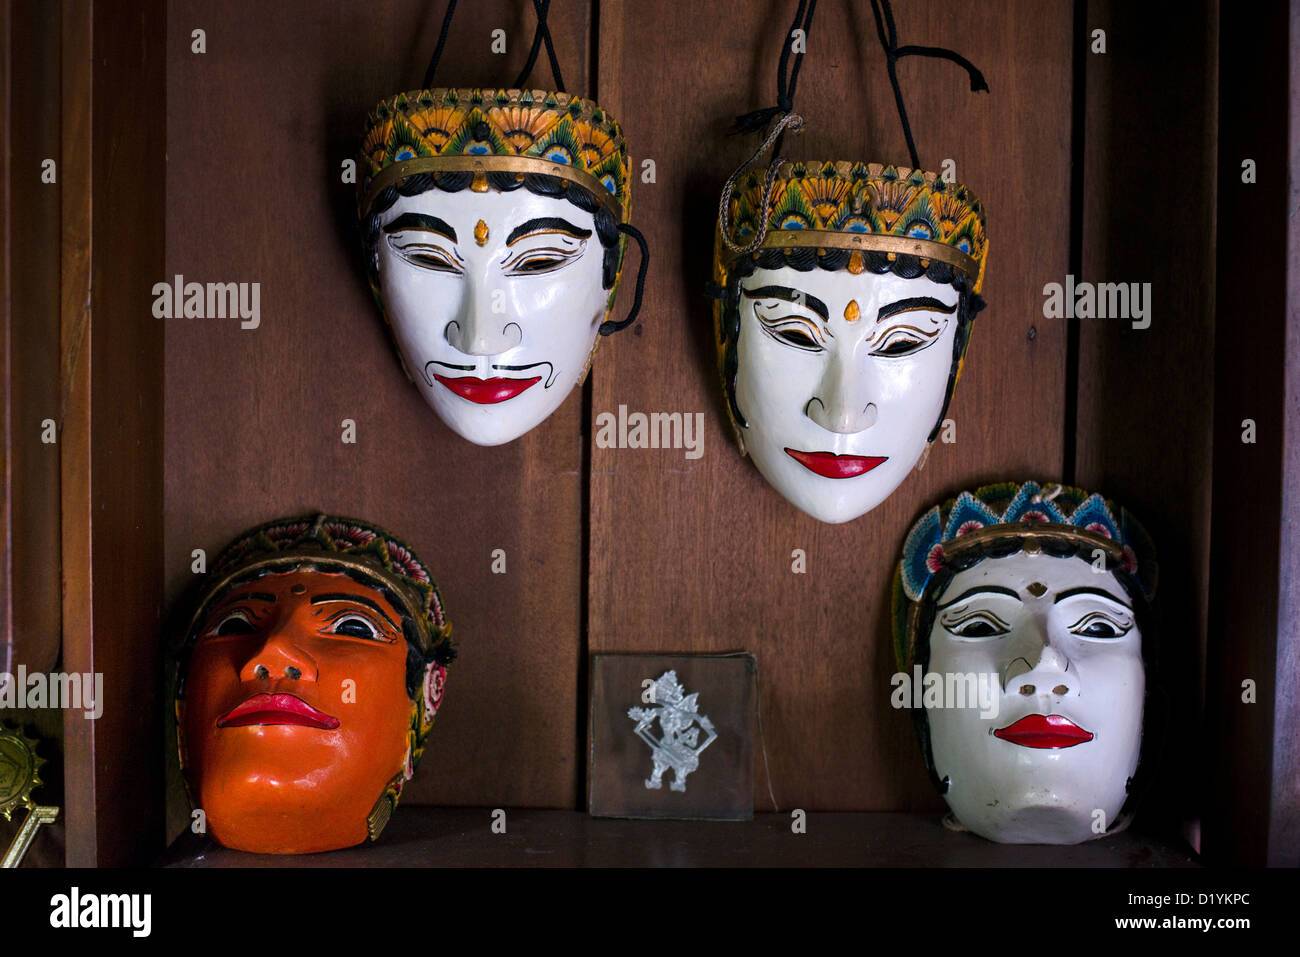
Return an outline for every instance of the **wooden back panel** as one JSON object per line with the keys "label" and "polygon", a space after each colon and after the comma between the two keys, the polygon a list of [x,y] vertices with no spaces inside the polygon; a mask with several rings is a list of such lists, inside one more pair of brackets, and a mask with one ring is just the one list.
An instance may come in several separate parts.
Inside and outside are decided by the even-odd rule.
{"label": "wooden back panel", "polygon": [[[365,112],[382,96],[418,85],[436,38],[443,5],[397,0],[326,10],[302,0],[273,4],[174,0],[166,18],[166,278],[262,283],[262,327],[243,331],[234,320],[165,320],[161,577],[168,606],[176,607],[189,582],[192,550],[214,553],[247,525],[316,508],[373,520],[408,538],[434,568],[464,653],[450,671],[450,699],[408,803],[581,806],[586,663],[589,652],[751,651],[758,657],[764,742],[779,805],[823,809],[936,809],[906,713],[890,708],[889,585],[903,536],[921,510],[960,489],[1007,478],[1076,481],[1125,501],[1147,521],[1166,560],[1160,603],[1194,648],[1174,668],[1175,714],[1196,717],[1203,665],[1217,639],[1206,625],[1209,528],[1178,525],[1177,509],[1211,500],[1209,475],[1195,467],[1222,439],[1211,435],[1211,375],[1241,386],[1239,360],[1217,369],[1196,343],[1212,326],[1205,295],[1187,277],[1212,268],[1206,209],[1182,208],[1183,260],[1156,255],[1135,218],[1148,191],[1124,172],[1158,170],[1169,150],[1190,157],[1182,175],[1211,191],[1215,85],[1180,84],[1178,107],[1127,103],[1149,80],[1151,34],[1189,70],[1213,70],[1214,42],[1193,43],[1218,20],[1213,0],[1169,31],[1149,15],[1098,2],[1075,10],[1018,0],[993,5],[919,0],[896,9],[901,42],[954,47],[985,71],[992,93],[971,94],[964,73],[946,62],[909,57],[898,67],[923,167],[935,169],[946,159],[987,208],[990,252],[981,314],[951,410],[958,435],[871,514],[842,526],[821,525],[785,503],[733,446],[714,369],[707,283],[717,198],[725,178],[757,144],[724,135],[733,115],[775,102],[775,71],[792,2],[724,0],[680,8],[618,0],[556,5],[551,24],[570,90],[592,95],[622,121],[633,156],[632,219],[649,237],[654,257],[640,323],[601,345],[588,384],[535,432],[503,448],[479,449],[450,434],[405,381],[366,289],[353,240],[352,190],[338,175],[360,135]],[[795,103],[808,127],[785,142],[788,157],[906,162],[905,147],[868,5],[822,0]],[[529,4],[487,0],[461,6],[437,81],[448,85],[508,84],[522,63],[534,24]],[[1188,324],[1135,333],[1043,319],[1042,288],[1075,268],[1095,281],[1153,280],[1161,309]],[[630,411],[705,413],[704,454],[595,447],[592,420],[623,405]],[[1111,31],[1112,58],[1081,61],[1093,21]],[[630,252],[616,311],[626,313],[638,256]],[[1114,393],[1128,387],[1141,414],[1117,415]],[[1284,741],[1286,729],[1260,715],[1249,728]],[[506,30],[508,53],[490,54],[490,30]],[[757,810],[771,806],[761,768],[754,785]],[[492,549],[507,551],[508,574],[490,574]],[[357,423],[357,445],[340,442],[343,418]],[[190,52],[192,30],[205,30],[207,53]],[[792,550],[806,552],[808,574],[792,573]],[[644,159],[655,160],[655,182],[640,178]],[[1180,191],[1160,182],[1156,194],[1175,201]],[[533,84],[550,82],[542,57]]]}
{"label": "wooden back panel", "polygon": [[[383,97],[420,86],[440,27],[443,5],[414,0],[325,7],[304,3],[172,3],[169,16],[167,273],[199,281],[261,282],[261,326],[244,331],[236,320],[166,320],[166,586],[173,605],[191,581],[191,550],[202,547],[209,560],[240,531],[261,521],[318,510],[377,522],[410,542],[434,572],[463,653],[449,670],[447,703],[405,802],[574,807],[582,778],[577,737],[582,580],[582,393],[576,392],[547,422],[519,441],[497,448],[477,448],[446,429],[402,373],[362,274],[355,236],[354,187],[341,181],[341,164],[356,155],[367,112]],[[509,85],[525,61],[535,22],[530,5],[495,1],[460,5],[435,82],[447,85]],[[570,90],[585,90],[589,28],[586,5],[567,7],[550,18],[554,41]],[[494,28],[506,30],[507,54],[489,52]],[[491,552],[505,549],[507,574],[491,574]],[[206,54],[191,53],[193,29],[206,30]],[[342,420],[355,421],[357,444],[342,443]],[[539,86],[552,82],[543,55],[532,77]],[[173,828],[182,799],[173,787]]]}
{"label": "wooden back panel", "polygon": [[[955,491],[995,479],[1057,479],[1062,461],[1065,329],[1042,321],[1041,276],[1065,274],[1068,246],[1069,154],[1070,14],[1013,4],[995,18],[979,5],[911,3],[896,12],[901,42],[954,47],[984,71],[993,95],[971,93],[966,74],[951,64],[917,58],[902,61],[899,72],[923,169],[955,159],[956,177],[986,204],[990,250],[984,292],[990,306],[976,318],[973,339],[949,415],[956,422],[956,444],[936,444],[927,464],[880,506],[856,521],[832,527],[803,515],[772,490],[732,443],[714,368],[710,306],[705,296],[718,198],[725,178],[757,145],[756,138],[727,138],[732,116],[776,101],[776,65],[793,5],[718,3],[694,6],[690,16],[664,18],[643,4],[610,4],[601,14],[600,94],[625,122],[636,168],[644,157],[656,159],[657,183],[634,183],[634,219],[650,238],[655,257],[640,334],[610,353],[594,375],[593,411],[705,411],[704,455],[691,462],[678,450],[592,449],[590,637],[592,651],[751,651],[758,656],[762,719],[776,798],[780,805],[822,809],[891,809],[940,806],[924,774],[908,713],[891,709],[890,587],[903,536],[921,511]],[[909,162],[880,47],[867,5],[830,2],[818,5],[795,101],[806,131],[785,141],[790,158]],[[792,550],[806,551],[807,574],[792,573]],[[770,808],[765,781],[757,780],[755,808]]]}
{"label": "wooden back panel", "polygon": [[[1150,284],[1148,328],[1123,318],[1076,319],[1078,341],[1074,420],[1075,479],[1082,487],[1098,489],[1126,506],[1142,521],[1155,542],[1160,571],[1152,625],[1158,639],[1158,665],[1150,674],[1151,707],[1161,713],[1162,742],[1152,747],[1156,784],[1144,803],[1150,818],[1162,818],[1172,830],[1200,815],[1199,795],[1187,789],[1187,769],[1202,761],[1205,739],[1174,730],[1193,727],[1200,721],[1205,687],[1206,615],[1210,592],[1210,511],[1215,339],[1213,205],[1187,198],[1215,195],[1217,3],[1189,4],[1175,22],[1140,4],[1091,3],[1086,29],[1106,31],[1108,51],[1087,54],[1082,138],[1082,205],[1076,214],[1081,246],[1075,270],[1083,280]],[[1151,81],[1153,62],[1172,75],[1200,77],[1200,82],[1175,85],[1158,99],[1143,95]]]}

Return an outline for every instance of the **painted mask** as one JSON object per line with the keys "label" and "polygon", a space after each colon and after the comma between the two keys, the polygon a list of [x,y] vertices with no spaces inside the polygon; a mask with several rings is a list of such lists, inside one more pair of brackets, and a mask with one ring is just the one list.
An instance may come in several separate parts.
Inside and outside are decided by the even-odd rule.
{"label": "painted mask", "polygon": [[770,169],[758,169],[736,181],[715,241],[715,278],[719,293],[714,312],[720,371],[737,440],[770,484],[801,510],[829,524],[850,521],[878,505],[906,478],[938,434],[960,372],[973,318],[984,305],[979,295],[987,250],[983,209],[964,187],[946,183],[933,173],[856,163],[779,163],[764,202]]}
{"label": "painted mask", "polygon": [[273,522],[245,533],[218,556],[190,626],[181,663],[176,704],[181,761],[194,807],[203,809],[209,833],[224,846],[260,853],[309,853],[351,846],[379,836],[419,760],[442,698],[446,666],[455,656],[439,595],[428,569],[405,544],[379,528],[353,520],[322,515]]}
{"label": "painted mask", "polygon": [[991,840],[1007,843],[1074,844],[1122,829],[1132,815],[1146,713],[1145,621],[1157,578],[1152,546],[1141,526],[1123,509],[1077,489],[1031,483],[986,486],[927,511],[909,533],[895,584],[896,706],[912,708],[928,769],[959,825]]}
{"label": "painted mask", "polygon": [[370,283],[409,378],[440,417],[455,433],[481,446],[499,445],[521,436],[549,416],[584,378],[598,338],[630,324],[608,319],[622,265],[629,200],[628,153],[618,123],[595,103],[562,93],[513,89],[430,89],[401,94],[381,102],[372,115],[358,162],[358,208]]}

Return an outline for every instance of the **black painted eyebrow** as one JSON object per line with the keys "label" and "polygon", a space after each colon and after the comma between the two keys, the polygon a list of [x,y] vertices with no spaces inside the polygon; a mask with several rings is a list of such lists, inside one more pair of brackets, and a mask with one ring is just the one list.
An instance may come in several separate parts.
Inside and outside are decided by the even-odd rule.
{"label": "black painted eyebrow", "polygon": [[808,293],[788,287],[775,285],[767,285],[752,290],[742,288],[742,293],[749,298],[771,298],[805,305],[820,316],[823,321],[828,321],[829,311],[825,303],[818,298]]}
{"label": "black painted eyebrow", "polygon": [[1094,594],[1106,598],[1127,609],[1132,612],[1132,606],[1123,601],[1107,590],[1088,586],[1083,586],[1059,592],[1054,600],[1054,604],[1066,599],[1082,594]]}
{"label": "black painted eyebrow", "polygon": [[310,603],[314,605],[324,603],[340,601],[359,603],[372,609],[386,620],[395,631],[401,631],[398,627],[380,607],[377,603],[367,597],[344,593],[337,594],[322,594],[313,597]]}
{"label": "black painted eyebrow", "polygon": [[969,589],[951,601],[936,607],[941,611],[979,593],[990,593],[1003,594],[1021,600],[1020,595],[1015,591],[1006,587],[994,585],[981,585]]}
{"label": "black painted eyebrow", "polygon": [[508,247],[524,236],[542,230],[558,230],[569,234],[578,239],[587,239],[592,235],[591,231],[585,230],[562,218],[556,217],[542,217],[529,220],[515,227],[508,236],[506,243]]}
{"label": "black painted eyebrow", "polygon": [[956,304],[948,305],[932,297],[914,297],[900,300],[881,306],[878,312],[877,322],[900,312],[921,308],[949,314],[955,312]]}
{"label": "black painted eyebrow", "polygon": [[445,221],[435,216],[421,213],[408,212],[399,216],[384,227],[384,233],[389,234],[406,229],[415,229],[431,231],[441,234],[453,242],[457,242],[457,236],[453,227]]}

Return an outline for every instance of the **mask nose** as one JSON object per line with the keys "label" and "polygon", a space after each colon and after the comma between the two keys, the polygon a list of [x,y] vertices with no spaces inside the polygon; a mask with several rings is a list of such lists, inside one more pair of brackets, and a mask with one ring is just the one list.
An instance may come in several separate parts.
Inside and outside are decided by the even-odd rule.
{"label": "mask nose", "polygon": [[815,393],[805,407],[805,414],[824,429],[839,434],[855,434],[871,427],[878,417],[877,407],[870,399],[870,392],[864,370],[854,368],[848,358],[837,352],[833,352]]}
{"label": "mask nose", "polygon": [[504,310],[494,311],[491,307],[494,298],[504,302],[504,290],[496,290],[494,294],[473,288],[473,283],[468,280],[458,315],[446,325],[444,336],[450,345],[463,354],[478,356],[489,356],[502,354],[519,345],[522,339],[522,327],[508,318]]}
{"label": "mask nose", "polygon": [[315,682],[318,678],[318,669],[314,658],[299,647],[285,631],[276,631],[269,635],[264,643],[246,662],[239,673],[243,682],[262,681],[306,681]]}
{"label": "mask nose", "polygon": [[1034,643],[1037,647],[1037,653],[1030,649],[1025,656],[1017,657],[1007,666],[1003,683],[1008,693],[1018,693],[1025,696],[1046,695],[1065,696],[1077,690],[1076,673],[1072,670],[1069,658],[1053,644],[1042,625],[1037,625]]}

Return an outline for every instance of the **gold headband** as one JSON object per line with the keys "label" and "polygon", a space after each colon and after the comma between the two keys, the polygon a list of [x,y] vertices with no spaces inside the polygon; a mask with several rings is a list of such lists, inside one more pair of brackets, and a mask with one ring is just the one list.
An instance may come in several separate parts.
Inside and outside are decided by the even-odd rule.
{"label": "gold headband", "polygon": [[838,248],[860,251],[876,251],[894,255],[907,254],[926,260],[936,260],[948,263],[974,279],[979,279],[982,264],[956,248],[936,242],[908,237],[868,233],[855,233],[808,229],[790,230],[769,229],[760,249],[799,247]]}
{"label": "gold headband", "polygon": [[618,201],[598,179],[581,169],[536,157],[501,155],[445,155],[439,156],[418,157],[393,163],[376,174],[364,196],[361,208],[367,212],[379,191],[405,178],[419,173],[437,171],[466,171],[481,175],[490,172],[536,173],[550,175],[586,188],[606,207],[618,223],[625,222],[625,211]]}
{"label": "gold headband", "polygon": [[955,538],[941,543],[945,559],[949,559],[990,541],[1008,538],[1019,538],[1022,542],[1022,551],[1035,553],[1041,550],[1041,540],[1062,538],[1097,547],[1114,559],[1123,560],[1124,556],[1123,548],[1120,543],[1101,534],[1081,529],[1075,526],[1051,522],[1035,522],[1031,524],[1000,524],[972,530]]}

